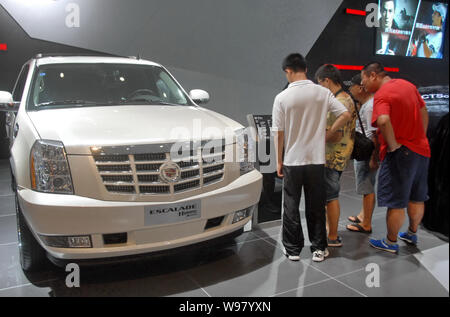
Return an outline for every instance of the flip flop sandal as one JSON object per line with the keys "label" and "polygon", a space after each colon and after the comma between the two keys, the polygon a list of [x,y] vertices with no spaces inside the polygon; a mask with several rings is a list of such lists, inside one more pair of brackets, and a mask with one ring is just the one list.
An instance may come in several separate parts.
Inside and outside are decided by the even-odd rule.
{"label": "flip flop sandal", "polygon": [[[369,234],[372,233],[372,230],[365,230],[360,224],[354,223],[356,224],[351,224],[346,226],[347,230],[354,232],[357,232]],[[350,227],[348,226],[352,226],[358,228],[358,230],[348,228]]]}
{"label": "flip flop sandal", "polygon": [[[351,216],[347,218],[349,219],[348,220],[352,222],[357,224],[362,222],[361,221],[357,216]],[[353,218],[354,218],[354,220],[350,219]]]}

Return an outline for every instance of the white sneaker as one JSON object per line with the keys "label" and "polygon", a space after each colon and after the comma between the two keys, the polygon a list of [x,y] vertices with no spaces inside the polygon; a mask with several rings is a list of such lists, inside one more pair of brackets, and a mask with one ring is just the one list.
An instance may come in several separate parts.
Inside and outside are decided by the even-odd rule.
{"label": "white sneaker", "polygon": [[298,261],[300,260],[300,256],[298,255],[291,255],[287,254],[287,252],[285,248],[283,246],[283,252],[288,259],[292,261]]}
{"label": "white sneaker", "polygon": [[315,262],[320,262],[324,261],[325,257],[327,257],[329,256],[329,252],[328,249],[325,249],[325,251],[317,250],[313,252],[313,255],[312,260]]}

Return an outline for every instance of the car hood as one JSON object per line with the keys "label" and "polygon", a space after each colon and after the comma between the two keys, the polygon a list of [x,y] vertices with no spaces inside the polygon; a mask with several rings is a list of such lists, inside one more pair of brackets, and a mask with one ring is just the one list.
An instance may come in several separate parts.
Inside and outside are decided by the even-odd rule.
{"label": "car hood", "polygon": [[200,107],[188,106],[120,106],[75,108],[42,110],[28,113],[41,139],[62,141],[68,154],[91,155],[90,146],[112,146],[168,143],[191,140],[207,140],[221,138],[226,138],[226,134],[243,127],[240,124],[220,114]]}

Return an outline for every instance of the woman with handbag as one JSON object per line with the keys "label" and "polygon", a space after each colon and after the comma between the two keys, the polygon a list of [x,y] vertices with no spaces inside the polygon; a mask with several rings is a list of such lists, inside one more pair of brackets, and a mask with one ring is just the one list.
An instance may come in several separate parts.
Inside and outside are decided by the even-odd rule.
{"label": "woman with handbag", "polygon": [[371,127],[371,123],[373,108],[373,94],[366,92],[361,84],[361,75],[357,74],[351,80],[349,90],[353,97],[361,106],[357,113],[358,117],[356,124],[356,132],[355,145],[353,153],[356,184],[356,193],[363,196],[363,204],[359,214],[348,218],[352,223],[347,225],[347,229],[354,232],[368,233],[372,233],[372,216],[375,205],[375,185],[378,166],[378,155],[374,151],[376,139],[376,128]]}

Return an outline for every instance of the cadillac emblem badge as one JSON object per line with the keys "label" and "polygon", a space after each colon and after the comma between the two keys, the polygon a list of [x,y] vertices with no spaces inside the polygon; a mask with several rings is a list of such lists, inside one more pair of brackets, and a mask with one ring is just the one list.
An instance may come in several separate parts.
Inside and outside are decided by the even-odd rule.
{"label": "cadillac emblem badge", "polygon": [[172,183],[178,181],[181,175],[181,170],[179,166],[175,163],[173,162],[168,162],[161,165],[160,170],[160,176],[162,180],[168,183]]}

